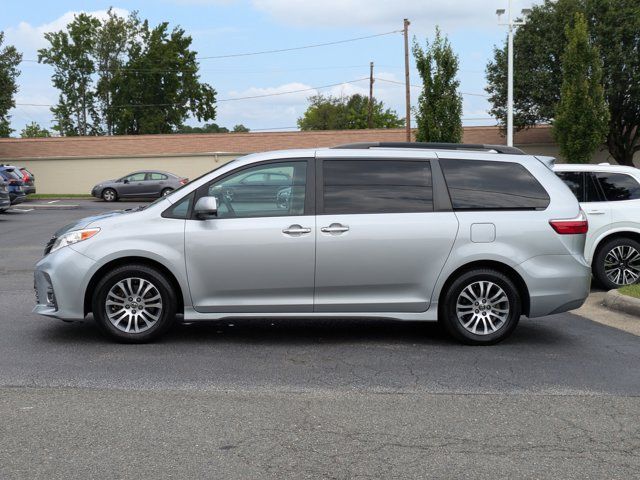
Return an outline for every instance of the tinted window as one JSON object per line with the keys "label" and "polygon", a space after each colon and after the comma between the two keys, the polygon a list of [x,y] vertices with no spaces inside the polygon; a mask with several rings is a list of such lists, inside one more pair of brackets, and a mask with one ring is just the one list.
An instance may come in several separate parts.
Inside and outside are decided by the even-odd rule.
{"label": "tinted window", "polygon": [[431,170],[429,163],[424,161],[372,160],[325,160],[323,164],[323,191],[324,213],[337,214],[426,212],[433,211]]}
{"label": "tinted window", "polygon": [[629,175],[616,173],[600,172],[595,172],[595,176],[604,193],[606,200],[611,201],[632,200],[640,198],[640,185],[634,178]]}
{"label": "tinted window", "polygon": [[585,201],[584,176],[582,172],[557,172],[557,176],[569,187],[580,203]]}
{"label": "tinted window", "polygon": [[165,175],[160,173],[154,172],[149,172],[147,178],[149,180],[157,180],[155,181],[167,180],[168,177]]}
{"label": "tinted window", "polygon": [[[305,205],[306,161],[272,163],[251,167],[230,175],[209,185],[208,190],[208,195],[218,198],[218,218],[281,216],[303,215]],[[279,173],[283,181],[277,182],[266,182],[270,173]]]}
{"label": "tinted window", "polygon": [[454,210],[520,210],[543,209],[549,205],[549,197],[546,191],[527,169],[520,164],[508,162],[447,159],[439,160],[447,183]]}

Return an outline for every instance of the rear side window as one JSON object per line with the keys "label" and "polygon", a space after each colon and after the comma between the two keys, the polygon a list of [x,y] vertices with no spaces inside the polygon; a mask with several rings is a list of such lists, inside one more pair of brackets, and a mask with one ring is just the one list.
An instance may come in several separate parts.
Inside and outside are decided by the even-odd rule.
{"label": "rear side window", "polygon": [[425,161],[376,160],[324,160],[323,165],[323,198],[324,214],[359,214],[429,212],[433,211],[433,203],[432,180],[430,163]]}
{"label": "rear side window", "polygon": [[570,188],[580,203],[581,202],[596,202],[602,200],[596,181],[592,173],[588,172],[576,172],[565,171],[561,172],[557,172],[558,177]]}
{"label": "rear side window", "polygon": [[441,159],[440,163],[445,177],[454,210],[543,210],[551,203],[548,194],[542,186],[530,172],[523,166],[517,163],[507,162],[449,159]]}
{"label": "rear side window", "polygon": [[169,178],[165,175],[160,173],[155,172],[151,172],[147,174],[147,179],[150,180],[155,180],[157,181],[166,180]]}
{"label": "rear side window", "polygon": [[640,185],[632,176],[618,173],[600,172],[595,172],[596,178],[602,190],[607,201],[635,200],[640,198]]}

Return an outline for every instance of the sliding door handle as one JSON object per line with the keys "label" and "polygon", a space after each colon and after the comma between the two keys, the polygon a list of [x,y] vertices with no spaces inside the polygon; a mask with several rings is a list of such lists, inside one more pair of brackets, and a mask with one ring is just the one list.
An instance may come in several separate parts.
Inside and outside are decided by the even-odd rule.
{"label": "sliding door handle", "polygon": [[329,226],[320,228],[322,229],[320,230],[325,233],[343,233],[349,230],[348,226],[337,223],[334,223]]}
{"label": "sliding door handle", "polygon": [[311,228],[309,228],[303,227],[297,224],[294,224],[289,227],[282,230],[283,233],[289,235],[300,235],[307,234],[311,232]]}

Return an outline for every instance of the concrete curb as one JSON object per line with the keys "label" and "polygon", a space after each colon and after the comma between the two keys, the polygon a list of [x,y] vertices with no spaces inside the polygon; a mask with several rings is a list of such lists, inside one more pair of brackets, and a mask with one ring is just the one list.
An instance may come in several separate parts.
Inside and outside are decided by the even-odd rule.
{"label": "concrete curb", "polygon": [[31,209],[54,210],[70,210],[79,208],[79,204],[36,204],[24,202],[11,208],[18,210],[21,209]]}
{"label": "concrete curb", "polygon": [[603,305],[611,309],[624,312],[625,313],[636,316],[640,316],[640,299],[621,294],[616,290],[611,290],[606,293],[603,301]]}

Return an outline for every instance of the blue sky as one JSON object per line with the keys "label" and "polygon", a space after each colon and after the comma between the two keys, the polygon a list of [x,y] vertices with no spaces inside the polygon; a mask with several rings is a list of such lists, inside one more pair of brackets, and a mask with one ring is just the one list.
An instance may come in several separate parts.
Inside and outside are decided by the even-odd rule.
{"label": "blue sky", "polygon": [[[505,27],[498,26],[494,10],[507,7],[507,0],[393,0],[219,0],[87,1],[67,0],[22,2],[5,0],[0,25],[5,34],[7,43],[14,44],[24,55],[25,60],[37,59],[37,49],[47,45],[42,33],[63,28],[77,12],[94,12],[100,16],[111,6],[124,13],[135,10],[153,24],[165,21],[182,27],[193,37],[193,48],[201,56],[212,56],[286,48],[336,41],[399,30],[405,17],[411,20],[410,34],[423,43],[427,36],[432,37],[437,24],[448,37],[460,59],[461,92],[484,95],[485,78],[484,70],[494,44],[501,43],[506,35]],[[331,84],[339,85],[317,91],[328,94],[368,93],[368,81],[350,82],[368,76],[370,60],[375,63],[375,76],[379,78],[374,87],[374,95],[400,114],[404,113],[404,87],[385,80],[404,81],[402,34],[395,34],[331,46],[280,53],[200,61],[201,78],[218,90],[218,100],[304,89]],[[297,118],[304,112],[311,91],[250,100],[219,102],[216,123],[230,127],[240,122],[252,129],[265,129],[295,127]],[[20,89],[16,102],[22,104],[50,104],[56,102],[57,92],[51,85],[51,68],[32,62],[24,62],[19,80]],[[486,97],[464,94],[464,123],[468,125],[490,125],[496,122],[488,117]],[[52,118],[48,108],[19,105],[11,112],[13,129],[19,130],[32,120],[50,128]],[[529,7],[540,0],[514,0],[514,11]],[[411,84],[419,84],[420,80],[412,63]],[[420,89],[412,88],[412,105],[416,100]]]}

